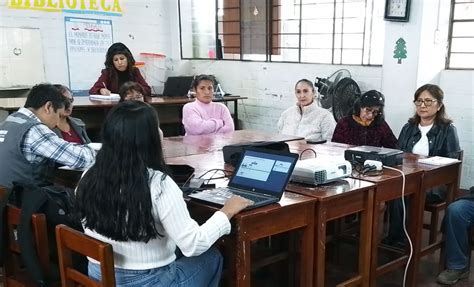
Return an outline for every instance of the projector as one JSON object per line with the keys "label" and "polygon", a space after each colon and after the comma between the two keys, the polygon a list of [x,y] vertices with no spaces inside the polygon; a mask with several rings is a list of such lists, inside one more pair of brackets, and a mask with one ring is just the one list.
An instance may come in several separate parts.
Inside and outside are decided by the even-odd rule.
{"label": "projector", "polygon": [[345,150],[344,155],[345,159],[352,162],[354,161],[363,164],[367,160],[381,161],[383,165],[388,166],[394,166],[399,165],[403,163],[403,151],[399,150],[380,147],[366,146],[358,146],[360,147],[355,147]]}
{"label": "projector", "polygon": [[300,160],[296,163],[294,170],[292,174],[291,180],[295,182],[318,185],[328,183],[336,180],[342,178],[350,176],[352,172],[352,168],[351,164],[347,161],[341,158],[329,158],[325,159],[317,158],[310,159]]}

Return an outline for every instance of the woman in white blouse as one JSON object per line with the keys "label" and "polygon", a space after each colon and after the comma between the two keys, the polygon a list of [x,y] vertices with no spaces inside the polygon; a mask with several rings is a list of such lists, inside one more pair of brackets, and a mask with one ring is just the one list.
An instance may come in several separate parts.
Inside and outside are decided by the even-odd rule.
{"label": "woman in white blouse", "polygon": [[[146,103],[138,101],[125,101],[115,106],[108,115],[102,129],[103,144],[97,155],[95,164],[85,173],[78,186],[76,193],[76,211],[81,220],[86,234],[112,245],[114,253],[115,273],[117,286],[188,286],[191,281],[194,286],[217,286],[220,278],[222,266],[222,257],[216,248],[210,248],[218,238],[230,232],[230,218],[251,203],[237,196],[229,199],[222,209],[216,212],[200,227],[190,216],[181,191],[174,181],[165,173],[165,167],[156,111]],[[89,266],[89,277],[100,279],[100,266],[90,259]],[[177,258],[175,254],[177,246],[185,256]]]}
{"label": "woman in white blouse", "polygon": [[305,140],[315,142],[329,140],[331,139],[336,125],[333,115],[329,111],[318,106],[318,104],[315,100],[315,90],[312,82],[306,79],[300,79],[295,86],[296,104],[290,107],[282,113],[278,123],[278,129],[281,134],[293,135],[305,137]]}

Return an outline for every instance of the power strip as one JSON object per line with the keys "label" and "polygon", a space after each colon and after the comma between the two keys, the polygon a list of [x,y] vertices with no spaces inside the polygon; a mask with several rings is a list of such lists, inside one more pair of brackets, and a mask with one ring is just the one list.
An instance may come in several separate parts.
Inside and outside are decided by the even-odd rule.
{"label": "power strip", "polygon": [[368,160],[364,161],[364,168],[367,167],[373,169],[371,170],[381,171],[383,167],[382,162],[373,160]]}

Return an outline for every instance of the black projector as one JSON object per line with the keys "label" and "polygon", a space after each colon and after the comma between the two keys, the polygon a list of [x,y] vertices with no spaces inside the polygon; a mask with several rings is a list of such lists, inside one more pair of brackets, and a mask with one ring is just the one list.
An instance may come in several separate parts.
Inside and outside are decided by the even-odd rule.
{"label": "black projector", "polygon": [[347,149],[346,148],[344,155],[345,159],[351,162],[357,162],[363,165],[366,160],[373,160],[382,162],[383,165],[388,166],[394,166],[402,164],[403,160],[403,151],[399,150],[379,147],[367,146],[359,146]]}

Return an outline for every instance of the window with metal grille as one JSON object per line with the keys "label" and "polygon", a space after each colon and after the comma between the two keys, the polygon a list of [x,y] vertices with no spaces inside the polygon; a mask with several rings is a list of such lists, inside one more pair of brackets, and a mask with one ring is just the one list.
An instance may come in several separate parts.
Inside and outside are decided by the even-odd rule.
{"label": "window with metal grille", "polygon": [[452,0],[452,4],[449,39],[449,47],[447,64],[447,68],[452,69],[474,69],[474,0]]}
{"label": "window with metal grille", "polygon": [[[212,45],[206,47],[212,50],[207,54],[219,59],[238,60],[254,60],[258,61],[369,65],[381,65],[383,59],[384,27],[383,17],[384,7],[384,1],[376,0],[214,0],[202,1],[207,3],[200,4],[202,0],[180,0],[180,23],[184,19],[193,18],[188,15],[193,13],[193,8],[189,9],[186,16],[182,7],[185,2],[190,7],[194,5],[214,7],[215,30],[215,39]],[[182,54],[182,58],[203,58],[204,53],[197,55],[187,47],[183,47],[184,43],[183,38],[190,39],[181,27],[182,51],[192,52]],[[195,24],[187,24],[188,30]],[[193,40],[193,45],[200,45]]]}

